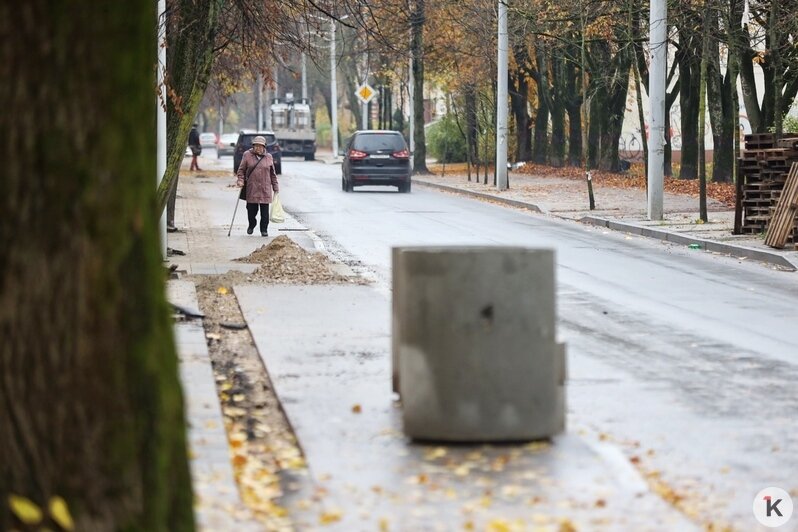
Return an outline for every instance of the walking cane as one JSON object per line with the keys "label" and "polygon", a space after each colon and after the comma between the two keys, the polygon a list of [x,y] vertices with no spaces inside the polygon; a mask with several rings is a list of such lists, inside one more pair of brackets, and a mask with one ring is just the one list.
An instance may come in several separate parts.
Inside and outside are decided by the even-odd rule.
{"label": "walking cane", "polygon": [[241,193],[240,189],[238,189],[236,194],[237,196],[236,203],[233,215],[227,237],[230,237],[235,218],[237,212],[237,208],[240,200],[240,193]]}

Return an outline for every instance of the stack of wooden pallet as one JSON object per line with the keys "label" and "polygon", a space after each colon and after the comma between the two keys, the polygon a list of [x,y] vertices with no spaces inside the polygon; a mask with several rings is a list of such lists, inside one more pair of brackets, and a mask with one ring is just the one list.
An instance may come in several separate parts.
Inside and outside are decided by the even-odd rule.
{"label": "stack of wooden pallet", "polygon": [[[742,189],[742,224],[739,231],[744,234],[761,234],[767,231],[776,206],[784,188],[788,173],[793,162],[798,162],[798,134],[785,134],[777,141],[771,133],[758,133],[745,136],[745,148],[739,161]],[[794,244],[798,243],[798,227],[791,232],[788,241]]]}

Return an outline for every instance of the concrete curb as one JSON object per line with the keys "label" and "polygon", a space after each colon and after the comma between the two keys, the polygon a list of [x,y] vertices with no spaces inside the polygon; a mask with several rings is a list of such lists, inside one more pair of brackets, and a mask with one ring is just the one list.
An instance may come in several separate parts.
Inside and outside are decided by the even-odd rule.
{"label": "concrete curb", "polygon": [[447,185],[443,185],[426,181],[413,177],[413,183],[445,191],[489,200],[538,213],[544,212],[536,205],[522,201],[504,198],[490,194],[467,190]]}
{"label": "concrete curb", "polygon": [[667,231],[624,222],[620,222],[592,216],[587,216],[580,219],[581,223],[603,227],[614,230],[656,239],[683,245],[697,244],[701,249],[706,251],[724,253],[734,257],[751,259],[775,266],[787,271],[794,271],[798,269],[789,259],[776,253],[702,239],[683,235]]}

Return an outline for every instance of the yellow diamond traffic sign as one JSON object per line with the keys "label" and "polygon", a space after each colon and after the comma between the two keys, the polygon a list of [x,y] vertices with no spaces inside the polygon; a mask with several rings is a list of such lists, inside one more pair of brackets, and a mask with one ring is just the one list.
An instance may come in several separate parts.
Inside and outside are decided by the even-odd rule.
{"label": "yellow diamond traffic sign", "polygon": [[375,96],[376,92],[368,83],[364,83],[359,86],[355,92],[355,94],[360,101],[365,104],[369,103],[374,96]]}

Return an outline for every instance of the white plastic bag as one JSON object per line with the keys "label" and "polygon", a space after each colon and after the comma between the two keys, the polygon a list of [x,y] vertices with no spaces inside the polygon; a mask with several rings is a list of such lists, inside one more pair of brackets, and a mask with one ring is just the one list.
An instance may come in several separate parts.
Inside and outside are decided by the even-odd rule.
{"label": "white plastic bag", "polygon": [[280,201],[279,194],[275,193],[271,206],[269,220],[273,223],[283,223],[285,220],[285,213],[283,209]]}

